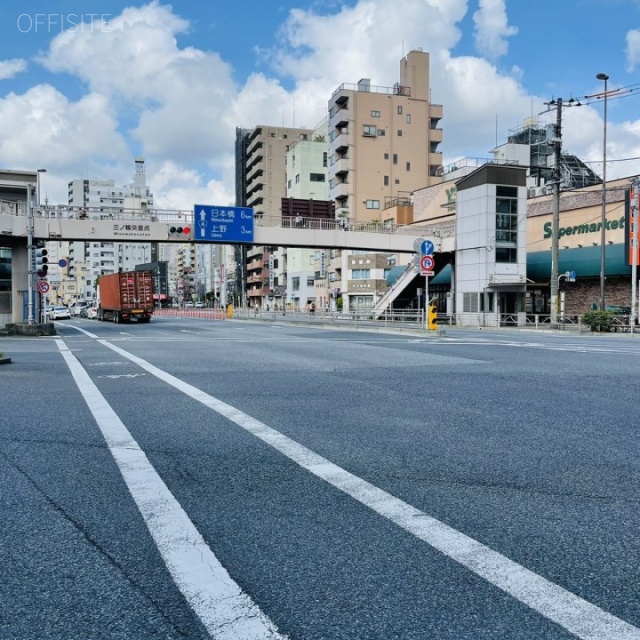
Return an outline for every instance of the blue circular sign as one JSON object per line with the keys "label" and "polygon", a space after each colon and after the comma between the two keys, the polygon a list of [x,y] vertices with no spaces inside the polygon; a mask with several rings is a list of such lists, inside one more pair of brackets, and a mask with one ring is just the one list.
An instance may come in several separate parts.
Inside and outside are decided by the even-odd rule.
{"label": "blue circular sign", "polygon": [[59,266],[62,267],[66,267],[67,265],[67,260],[63,259],[60,259],[58,263]]}
{"label": "blue circular sign", "polygon": [[424,240],[421,244],[420,246],[420,250],[423,255],[432,255],[434,251],[434,245],[432,241],[428,240]]}

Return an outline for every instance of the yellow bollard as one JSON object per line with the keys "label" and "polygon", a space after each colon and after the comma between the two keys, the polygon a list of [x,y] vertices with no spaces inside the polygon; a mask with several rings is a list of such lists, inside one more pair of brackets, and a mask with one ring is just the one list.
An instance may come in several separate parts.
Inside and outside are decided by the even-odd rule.
{"label": "yellow bollard", "polygon": [[227,316],[229,319],[233,318],[233,305],[231,304],[229,304],[227,308]]}

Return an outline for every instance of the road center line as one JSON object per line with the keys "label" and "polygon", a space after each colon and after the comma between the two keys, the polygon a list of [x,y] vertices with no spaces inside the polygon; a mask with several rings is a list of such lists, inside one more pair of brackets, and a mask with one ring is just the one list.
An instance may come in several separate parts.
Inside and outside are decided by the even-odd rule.
{"label": "road center line", "polygon": [[142,450],[71,351],[60,338],[56,343],[101,431],[129,490],[175,582],[191,607],[213,638],[225,640],[286,640],[286,636],[279,634],[273,624],[231,578],[226,570],[220,563],[178,502],[155,470]]}
{"label": "road center line", "polygon": [[173,376],[144,360],[100,338],[98,342],[133,362],[146,371],[218,413],[265,442],[302,467],[345,493],[470,570],[583,640],[640,640],[640,629],[612,615],[464,534],[345,470],[281,433],[234,407]]}

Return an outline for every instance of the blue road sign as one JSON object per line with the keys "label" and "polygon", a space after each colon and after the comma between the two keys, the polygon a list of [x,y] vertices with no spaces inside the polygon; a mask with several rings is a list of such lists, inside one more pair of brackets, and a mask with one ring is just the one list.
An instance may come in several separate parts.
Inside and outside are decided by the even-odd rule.
{"label": "blue road sign", "polygon": [[194,205],[194,241],[199,242],[244,243],[254,243],[254,217],[252,208],[244,207],[231,207],[212,205]]}
{"label": "blue road sign", "polygon": [[576,277],[576,272],[574,271],[570,271],[569,274],[569,278],[571,279],[575,279]]}
{"label": "blue road sign", "polygon": [[421,243],[420,248],[420,252],[424,255],[432,255],[434,252],[434,245],[432,241],[428,240],[425,240]]}
{"label": "blue road sign", "polygon": [[58,263],[59,266],[62,267],[66,267],[67,265],[67,260],[65,259],[60,259]]}

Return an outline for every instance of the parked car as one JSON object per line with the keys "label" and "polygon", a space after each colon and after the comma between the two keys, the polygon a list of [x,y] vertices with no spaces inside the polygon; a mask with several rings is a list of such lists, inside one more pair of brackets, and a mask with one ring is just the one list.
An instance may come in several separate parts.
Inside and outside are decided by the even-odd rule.
{"label": "parked car", "polygon": [[93,305],[94,306],[88,306],[80,310],[79,316],[83,318],[93,319],[97,317],[97,306]]}
{"label": "parked car", "polygon": [[192,308],[194,307],[194,303],[192,302],[186,302],[185,304],[185,308]]}
{"label": "parked car", "polygon": [[195,308],[204,308],[204,302],[200,301],[199,301],[195,303]]}
{"label": "parked car", "polygon": [[73,303],[69,307],[71,315],[76,316],[81,316],[81,312],[89,306],[89,303],[85,301],[77,301]]}
{"label": "parked car", "polygon": [[55,306],[50,310],[48,312],[49,318],[52,320],[67,319],[71,319],[71,314],[69,308],[62,306]]}

